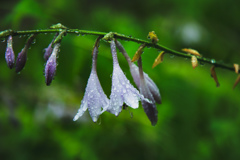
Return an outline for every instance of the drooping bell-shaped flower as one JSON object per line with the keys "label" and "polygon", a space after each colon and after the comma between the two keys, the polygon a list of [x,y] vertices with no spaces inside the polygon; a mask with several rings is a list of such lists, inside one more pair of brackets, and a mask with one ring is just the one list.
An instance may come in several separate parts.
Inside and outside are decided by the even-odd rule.
{"label": "drooping bell-shaped flower", "polygon": [[[121,53],[123,54],[129,65],[130,71],[134,81],[138,88],[140,89],[140,78],[138,65],[137,67],[131,60],[126,51],[122,45],[119,41],[116,41],[116,45]],[[144,72],[143,73],[144,77],[146,85],[147,85],[151,93],[154,98],[155,102],[158,102],[156,103],[161,104],[161,97],[160,92],[158,88],[151,78]]]}
{"label": "drooping bell-shaped flower", "polygon": [[99,116],[105,111],[106,111],[109,105],[109,100],[103,90],[99,81],[97,74],[96,66],[97,64],[98,44],[99,44],[100,38],[98,38],[96,42],[93,50],[92,67],[91,73],[86,87],[84,96],[79,109],[78,112],[73,119],[75,121],[84,114],[84,113],[88,108],[88,110],[93,121],[96,122]]}
{"label": "drooping bell-shaped flower", "polygon": [[140,80],[140,85],[139,90],[140,88],[140,93],[145,97],[152,101],[152,103],[150,103],[146,101],[142,100],[142,106],[146,114],[151,122],[152,125],[156,125],[156,124],[158,120],[158,111],[157,111],[154,97],[151,91],[150,90],[149,85],[146,83],[142,68],[142,61],[141,56],[138,61],[139,70]]}
{"label": "drooping bell-shaped flower", "polygon": [[[161,97],[160,92],[158,88],[151,78],[144,72],[143,73],[145,81],[145,82],[154,98],[155,101],[159,104],[161,104]],[[135,83],[140,90],[140,80],[139,71],[139,67],[137,66],[133,63],[132,62],[130,69],[131,74]]]}
{"label": "drooping bell-shaped flower", "polygon": [[48,59],[45,66],[45,82],[47,86],[48,84],[48,87],[51,83],[56,73],[57,61],[57,56],[59,51],[60,45],[60,43],[56,43],[55,45],[54,43],[54,47],[50,57]]}
{"label": "drooping bell-shaped flower", "polygon": [[112,81],[112,85],[110,99],[110,104],[108,110],[109,112],[118,116],[122,109],[123,103],[135,109],[139,107],[139,100],[142,99],[151,103],[148,99],[144,98],[144,96],[140,94],[138,90],[132,86],[121,69],[118,62],[116,49],[116,45],[114,40],[112,40],[111,43],[111,49],[113,60],[113,66]]}
{"label": "drooping bell-shaped flower", "polygon": [[8,66],[11,70],[14,66],[15,58],[15,56],[12,45],[13,41],[12,43],[12,37],[11,35],[8,37],[6,50],[5,54],[5,58]]}

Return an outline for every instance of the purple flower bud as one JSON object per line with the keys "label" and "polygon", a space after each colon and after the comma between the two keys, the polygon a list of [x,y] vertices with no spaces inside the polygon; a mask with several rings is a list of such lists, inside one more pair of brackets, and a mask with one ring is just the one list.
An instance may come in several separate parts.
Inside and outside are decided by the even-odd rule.
{"label": "purple flower bud", "polygon": [[150,103],[146,101],[142,100],[142,105],[145,112],[151,122],[151,123],[153,126],[156,125],[156,124],[158,120],[158,111],[157,111],[154,98],[150,90],[149,89],[149,85],[146,84],[148,83],[146,83],[142,68],[142,61],[141,56],[138,61],[139,68],[140,80],[140,93],[144,95],[143,96],[147,98],[153,102],[151,103]]}
{"label": "purple flower bud", "polygon": [[25,46],[18,55],[17,58],[16,62],[16,66],[15,70],[17,73],[21,71],[24,67],[27,59],[27,49]]}
{"label": "purple flower bud", "polygon": [[110,98],[110,104],[108,110],[109,112],[118,116],[122,109],[123,103],[125,103],[129,106],[135,109],[138,108],[139,104],[138,102],[141,98],[142,99],[151,103],[148,99],[145,99],[143,95],[141,95],[137,89],[132,86],[121,69],[119,65],[117,57],[116,46],[114,40],[112,40],[111,43],[111,49],[113,60],[113,65],[112,82],[112,86]]}
{"label": "purple flower bud", "polygon": [[44,58],[46,62],[47,61],[51,54],[53,50],[52,45],[52,44],[51,42],[47,48],[45,48]]}
{"label": "purple flower bud", "polygon": [[21,71],[24,67],[26,63],[27,59],[27,52],[30,46],[33,42],[37,34],[31,34],[33,35],[29,36],[29,38],[28,38],[24,47],[18,55],[17,58],[16,62],[16,66],[15,70],[17,73]]}
{"label": "purple flower bud", "polygon": [[[140,83],[139,68],[133,63],[132,63],[130,58],[120,42],[118,41],[116,41],[116,45],[122,54],[123,54],[129,65],[131,74],[135,83],[140,90]],[[155,101],[159,104],[161,104],[161,96],[158,88],[151,78],[144,72],[143,71],[145,82],[153,96]]]}
{"label": "purple flower bud", "polygon": [[45,82],[47,86],[48,84],[48,87],[51,83],[54,77],[56,72],[57,62],[57,55],[60,47],[60,43],[56,43],[55,45],[54,43],[54,47],[51,55],[48,59],[45,66]]}
{"label": "purple flower bud", "polygon": [[46,62],[47,61],[51,54],[53,50],[53,47],[52,46],[54,41],[59,34],[60,33],[56,33],[52,41],[48,46],[48,47],[43,50],[45,50],[44,54],[44,58]]}
{"label": "purple flower bud", "polygon": [[77,114],[75,116],[73,120],[75,121],[84,114],[84,113],[88,108],[88,110],[93,121],[96,122],[99,116],[100,115],[105,111],[106,111],[109,105],[109,100],[105,94],[102,88],[97,75],[96,67],[98,50],[98,45],[100,38],[96,41],[93,51],[92,66],[92,68],[91,73],[86,87],[84,96]]}
{"label": "purple flower bud", "polygon": [[12,45],[12,37],[11,34],[8,38],[7,42],[7,46],[5,54],[5,58],[8,66],[11,70],[14,66],[15,58],[15,56]]}

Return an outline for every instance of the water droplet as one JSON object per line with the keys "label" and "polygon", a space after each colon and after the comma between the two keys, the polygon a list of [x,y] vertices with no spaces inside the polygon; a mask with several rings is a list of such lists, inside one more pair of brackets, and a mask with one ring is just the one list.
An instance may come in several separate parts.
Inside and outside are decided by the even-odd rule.
{"label": "water droplet", "polygon": [[36,43],[36,39],[35,38],[32,42],[32,44],[35,44]]}
{"label": "water droplet", "polygon": [[170,58],[174,58],[175,56],[171,54],[170,57]]}
{"label": "water droplet", "polygon": [[211,59],[211,63],[216,63],[216,60],[215,59]]}
{"label": "water droplet", "polygon": [[1,42],[5,42],[7,40],[3,39],[2,38]]}

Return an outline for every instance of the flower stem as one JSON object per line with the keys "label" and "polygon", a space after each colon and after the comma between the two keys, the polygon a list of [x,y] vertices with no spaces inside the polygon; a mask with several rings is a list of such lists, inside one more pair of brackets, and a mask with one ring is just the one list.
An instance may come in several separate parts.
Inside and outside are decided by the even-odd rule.
{"label": "flower stem", "polygon": [[[63,31],[64,29],[66,32],[67,33],[80,35],[87,35],[104,36],[109,33],[103,32],[89,31],[85,30],[73,29],[66,29],[58,28],[56,29],[45,29],[31,30],[19,31],[7,30],[0,32],[0,38],[5,38],[9,36],[9,35],[16,36],[33,34],[48,33],[58,33]],[[158,49],[179,57],[181,57],[191,59],[191,55],[171,49],[160,44],[156,44],[148,41],[132,37],[133,36],[126,36],[126,35],[114,32],[111,33],[114,35],[114,38],[130,41],[143,44],[144,42],[146,45],[146,47],[150,47]],[[227,64],[220,62],[216,61],[213,59],[211,59],[203,57],[198,57],[198,60],[199,62],[211,64],[217,67],[225,69],[232,71],[235,71],[233,65]]]}

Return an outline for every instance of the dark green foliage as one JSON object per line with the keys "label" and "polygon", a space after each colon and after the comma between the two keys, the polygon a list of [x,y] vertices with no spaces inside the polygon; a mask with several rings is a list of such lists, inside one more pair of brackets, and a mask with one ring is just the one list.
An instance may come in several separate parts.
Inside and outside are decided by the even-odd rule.
{"label": "dark green foliage", "polygon": [[[55,79],[50,86],[45,86],[43,50],[53,40],[54,34],[43,35],[39,34],[36,41],[28,51],[28,59],[24,68],[19,75],[7,67],[4,56],[6,48],[6,43],[0,43],[0,159],[14,160],[39,159],[77,160],[84,159],[94,160],[101,159],[131,160],[136,159],[199,160],[240,159],[240,153],[240,109],[239,86],[231,90],[237,74],[216,68],[221,85],[218,89],[210,76],[210,66],[204,65],[193,70],[190,61],[166,55],[163,62],[153,69],[152,64],[158,54],[155,49],[145,48],[143,55],[143,70],[155,81],[159,88],[162,96],[162,105],[157,105],[159,121],[156,126],[152,127],[142,108],[136,110],[130,109],[133,114],[133,119],[126,109],[117,117],[105,112],[100,118],[101,125],[93,123],[87,112],[76,122],[71,121],[79,107],[91,68],[91,53],[96,36],[85,36],[67,35],[62,41],[59,54],[57,71]],[[107,32],[111,31],[146,39],[148,32],[154,30],[159,39],[159,43],[179,51],[183,48],[193,48],[198,50],[203,56],[230,63],[240,63],[239,53],[240,49],[239,41],[240,33],[239,29],[240,1],[232,0],[202,0],[196,1],[184,0],[160,1],[156,0],[150,1],[98,1],[76,0],[42,1],[24,0],[16,2],[11,0],[1,2],[0,8],[1,22],[0,30],[12,29],[19,30],[46,28],[59,22],[70,28],[75,28]],[[112,62],[109,44],[100,43],[98,59],[98,75],[106,94],[110,95],[111,84]],[[13,37],[13,48],[15,53],[19,53],[24,46],[27,37]],[[132,42],[120,41],[132,58],[139,45]],[[119,55],[119,61],[122,69],[130,79],[129,67],[123,56]],[[191,38],[185,34],[186,29],[197,31],[197,36]]]}

